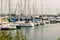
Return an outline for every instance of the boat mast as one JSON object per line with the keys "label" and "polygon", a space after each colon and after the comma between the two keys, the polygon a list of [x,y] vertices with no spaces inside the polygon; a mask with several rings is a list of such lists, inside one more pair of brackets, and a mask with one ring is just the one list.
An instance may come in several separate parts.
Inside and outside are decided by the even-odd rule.
{"label": "boat mast", "polygon": [[[41,9],[42,19],[42,24],[43,22],[43,5],[42,1],[44,0],[40,0],[41,5]],[[44,25],[40,25],[42,26],[41,29],[41,40],[44,40],[43,33],[43,31]]]}
{"label": "boat mast", "polygon": [[33,12],[35,17],[36,12],[35,11],[35,7],[34,3],[36,2],[33,2]]}
{"label": "boat mast", "polygon": [[8,3],[9,7],[9,17],[11,18],[10,7],[10,1],[12,0],[9,0],[9,5]]}
{"label": "boat mast", "polygon": [[[26,15],[26,11],[25,8],[26,10],[26,0],[25,1],[23,9],[22,7],[22,3],[21,4],[21,17],[23,17],[23,15],[24,11],[25,11],[25,15]],[[21,2],[23,1],[21,0]]]}
{"label": "boat mast", "polygon": [[43,5],[42,0],[40,0],[41,5],[40,3],[41,7],[41,11],[42,19],[42,24],[43,22]]}
{"label": "boat mast", "polygon": [[1,10],[0,19],[0,23],[3,23],[1,22],[2,16],[2,0],[1,1]]}
{"label": "boat mast", "polygon": [[21,1],[21,7],[20,5],[21,9],[20,12],[21,10],[21,14],[20,14],[22,19],[23,15],[22,10],[22,0]]}
{"label": "boat mast", "polygon": [[14,13],[15,16],[16,13],[18,4],[18,0],[16,6]]}
{"label": "boat mast", "polygon": [[23,13],[25,10],[25,17],[26,15],[26,0],[25,1],[24,6],[22,10]]}
{"label": "boat mast", "polygon": [[43,5],[42,0],[40,0],[41,6],[41,13],[43,16]]}
{"label": "boat mast", "polygon": [[31,16],[30,4],[30,0],[28,0],[28,9],[27,9],[30,16]]}
{"label": "boat mast", "polygon": [[1,17],[2,15],[2,0],[1,1]]}

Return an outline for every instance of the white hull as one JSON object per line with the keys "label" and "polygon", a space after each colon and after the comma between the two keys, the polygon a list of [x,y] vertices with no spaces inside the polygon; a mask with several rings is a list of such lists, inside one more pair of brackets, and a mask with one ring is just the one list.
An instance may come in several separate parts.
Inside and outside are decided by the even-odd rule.
{"label": "white hull", "polygon": [[24,23],[19,25],[22,27],[34,27],[34,24],[32,23]]}

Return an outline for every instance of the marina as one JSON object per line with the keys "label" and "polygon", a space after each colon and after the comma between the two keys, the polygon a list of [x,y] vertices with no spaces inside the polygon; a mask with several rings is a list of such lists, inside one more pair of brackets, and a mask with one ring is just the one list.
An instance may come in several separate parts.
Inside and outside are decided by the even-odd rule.
{"label": "marina", "polygon": [[[15,40],[15,38],[16,38],[16,40],[59,40],[58,38],[60,38],[59,34],[60,35],[60,33],[59,33],[59,27],[60,25],[59,25],[60,23],[59,22],[56,22],[58,20],[57,18],[56,20],[54,19],[53,20],[55,20],[55,21],[45,20],[43,19],[43,20],[42,19],[37,19],[38,21],[37,22],[35,22],[36,19],[33,18],[34,20],[33,21],[30,21],[26,23],[26,20],[23,19],[23,21],[17,21],[16,23],[15,21],[11,22],[7,20],[7,21],[3,21],[0,23],[0,31],[2,33],[2,36],[0,36],[0,37],[4,37],[1,40],[4,40],[5,39],[5,40]],[[6,34],[7,37],[5,38],[5,36],[3,36],[3,33],[4,35]],[[7,34],[12,33],[8,37]],[[46,24],[46,21],[48,21],[48,24]],[[10,37],[13,37],[11,39],[9,39]],[[41,21],[39,22],[39,20]],[[6,31],[7,33],[5,33]],[[14,37],[15,35],[16,37]],[[35,23],[37,23],[35,24]],[[17,34],[17,33],[19,33]],[[48,37],[48,36],[50,36]],[[8,21],[8,22],[7,22]],[[52,22],[52,23],[51,23]],[[54,22],[54,23],[53,23]],[[58,26],[57,25],[58,25]],[[13,35],[14,34],[14,35]],[[52,35],[53,35],[53,36]],[[8,38],[9,37],[9,38]],[[24,38],[23,38],[24,37]]]}
{"label": "marina", "polygon": [[[56,6],[58,5],[55,5],[52,1],[54,0],[50,1],[46,0],[0,0],[0,40],[60,40],[60,8],[58,7]],[[54,4],[55,6],[53,6]],[[52,5],[51,3],[52,2]]]}

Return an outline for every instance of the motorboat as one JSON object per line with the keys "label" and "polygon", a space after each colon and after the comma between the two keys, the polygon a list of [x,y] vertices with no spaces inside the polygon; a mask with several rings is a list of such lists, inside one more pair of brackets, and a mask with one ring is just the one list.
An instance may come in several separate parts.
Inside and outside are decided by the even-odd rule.
{"label": "motorboat", "polygon": [[0,30],[15,30],[17,28],[14,26],[5,24],[1,24],[3,25],[0,25]]}
{"label": "motorboat", "polygon": [[8,23],[8,19],[7,21],[6,17],[1,17],[0,22],[1,23]]}
{"label": "motorboat", "polygon": [[24,22],[20,23],[20,27],[34,27],[34,23],[32,23],[31,21],[27,23]]}

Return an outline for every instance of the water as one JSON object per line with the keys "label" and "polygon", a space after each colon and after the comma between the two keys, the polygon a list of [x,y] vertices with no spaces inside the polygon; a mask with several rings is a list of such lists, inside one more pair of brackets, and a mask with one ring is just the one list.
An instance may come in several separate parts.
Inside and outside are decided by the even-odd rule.
{"label": "water", "polygon": [[[35,26],[35,27],[21,27],[21,30],[18,30],[18,32],[20,32],[21,31],[21,35],[24,35],[26,39],[25,40],[57,40],[58,38],[60,38],[60,24],[58,23],[57,24],[45,24],[45,25]],[[14,31],[14,30],[9,31],[12,33],[12,35],[11,35],[13,38],[15,40],[15,38],[14,37],[16,37],[16,39],[18,40],[16,36],[16,32],[15,31],[17,31],[17,30]],[[0,31],[0,36],[1,36],[1,31]],[[5,36],[3,36],[5,38]],[[5,34],[5,31],[4,31]],[[20,34],[20,33],[19,33]],[[14,35],[13,34],[14,34]],[[12,35],[13,35],[13,36]],[[9,37],[9,36],[8,37]],[[20,38],[20,37],[19,37]],[[7,39],[8,39],[8,38]]]}
{"label": "water", "polygon": [[30,27],[23,29],[25,31],[24,35],[26,35],[28,39],[29,40],[57,40],[57,38],[60,38],[60,24],[56,23],[58,24],[47,24],[38,26],[32,27]]}

